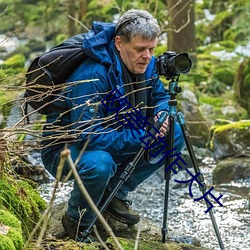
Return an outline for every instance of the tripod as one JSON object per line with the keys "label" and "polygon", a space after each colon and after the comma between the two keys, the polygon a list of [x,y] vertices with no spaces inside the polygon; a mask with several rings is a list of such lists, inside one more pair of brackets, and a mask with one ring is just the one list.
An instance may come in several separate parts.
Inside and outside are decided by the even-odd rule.
{"label": "tripod", "polygon": [[[179,77],[176,79],[172,79],[169,83],[169,92],[170,96],[169,105],[169,115],[168,113],[169,121],[169,132],[167,138],[166,136],[166,141],[169,149],[173,149],[174,145],[174,125],[176,116],[181,128],[182,132],[187,148],[190,158],[194,168],[195,173],[197,176],[197,180],[203,185],[198,187],[205,197],[206,191],[206,187],[203,175],[200,173],[198,163],[196,158],[190,141],[189,134],[187,130],[184,118],[182,113],[180,112],[177,113],[177,104],[176,95],[182,91],[181,87],[178,86],[178,81]],[[169,183],[171,178],[171,168],[167,168],[173,163],[173,157],[170,156],[173,152],[167,156],[165,163],[165,193],[164,210],[162,232],[162,242],[164,243],[166,242],[167,226],[168,204],[169,187]],[[213,213],[209,206],[207,199],[205,199],[206,205],[209,210],[210,219],[211,219],[215,233],[219,243],[221,250],[225,250],[216,221]]]}
{"label": "tripod", "polygon": [[[168,148],[173,149],[174,145],[174,125],[176,114],[181,127],[188,150],[190,157],[194,167],[196,173],[199,173],[199,169],[197,161],[190,142],[184,119],[180,112],[177,114],[176,110],[177,102],[175,98],[177,94],[181,92],[181,89],[178,85],[178,77],[177,80],[172,79],[169,84],[169,91],[170,95],[169,106],[169,114],[166,112],[162,112],[159,118],[154,125],[147,134],[152,136],[150,140],[147,144],[149,144],[153,141],[154,137],[158,132],[164,121],[169,115],[169,132],[167,138]],[[120,177],[119,181],[99,210],[101,213],[105,210],[112,200],[122,185],[130,176],[134,170],[138,162],[144,153],[144,145],[142,145],[140,149],[133,159],[126,167]],[[167,227],[168,201],[169,187],[169,182],[171,178],[171,169],[167,170],[169,171],[165,171],[165,178],[166,182],[165,189],[165,196],[164,211],[162,233],[162,242],[165,243],[166,241]],[[212,223],[221,248],[221,250],[225,250],[212,210],[210,208],[209,212]],[[88,237],[97,219],[96,215],[90,224],[81,235],[84,242]],[[171,154],[167,156],[165,164],[165,169],[173,163],[173,158]],[[203,176],[199,174],[199,181],[203,184],[203,188],[201,190],[204,195],[206,192],[206,188]],[[209,209],[209,203],[206,200],[206,204]]]}

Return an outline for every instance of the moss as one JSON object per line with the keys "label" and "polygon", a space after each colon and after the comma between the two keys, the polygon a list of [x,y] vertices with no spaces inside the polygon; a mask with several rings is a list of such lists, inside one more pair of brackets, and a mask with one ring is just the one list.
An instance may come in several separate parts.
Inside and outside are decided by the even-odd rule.
{"label": "moss", "polygon": [[[244,120],[242,121],[234,122],[223,125],[215,125],[211,127],[210,132],[210,138],[211,138],[209,147],[212,151],[214,148],[214,142],[215,138],[222,144],[227,144],[229,148],[228,150],[230,150],[233,152],[234,145],[237,141],[240,142],[245,143],[247,144],[250,140],[250,132],[249,127],[250,129],[250,120]],[[233,131],[235,131],[234,142],[230,142],[230,136],[227,136]],[[249,133],[246,132],[248,129]]]}
{"label": "moss", "polygon": [[40,211],[45,209],[46,205],[45,201],[41,198],[37,191],[28,183],[22,180],[15,180],[8,176],[1,176],[4,177],[0,179],[0,206],[2,205],[17,217],[22,223],[22,227],[23,233],[25,238],[27,238],[29,234],[33,229],[35,224],[40,218]]}
{"label": "moss", "polygon": [[1,235],[0,233],[0,249],[7,250],[16,250],[15,246],[12,240],[6,235]]}
{"label": "moss", "polygon": [[232,86],[234,82],[235,74],[235,70],[233,69],[231,69],[227,67],[222,67],[220,68],[219,68],[214,71],[214,76],[213,74],[214,79],[216,79],[222,83],[223,83],[229,86]]}
{"label": "moss", "polygon": [[5,84],[9,86],[20,86],[25,80],[25,71],[26,73],[25,66],[25,56],[22,54],[16,54],[6,60],[1,64],[0,83],[0,84],[4,86]]}
{"label": "moss", "polygon": [[218,44],[223,47],[224,47],[225,50],[229,52],[230,52],[234,51],[238,44],[233,40],[222,40],[224,41],[219,41]]}
{"label": "moss", "polygon": [[21,249],[24,243],[23,237],[22,234],[21,224],[19,220],[12,214],[9,211],[1,209],[0,212],[0,222],[2,225],[10,227],[8,230],[7,234],[1,235],[0,233],[0,249]]}
{"label": "moss", "polygon": [[16,229],[12,228],[11,228],[7,236],[11,239],[16,249],[21,249],[24,244],[24,240],[22,235],[22,231],[20,230],[21,231],[16,231]]}
{"label": "moss", "polygon": [[224,102],[224,101],[223,97],[219,96],[217,97],[213,97],[206,95],[200,95],[199,99],[200,103],[204,103],[209,104],[215,107],[221,107]]}
{"label": "moss", "polygon": [[21,230],[21,224],[19,220],[12,214],[6,210],[2,209],[0,209],[0,221],[6,225],[17,229],[17,230]]}
{"label": "moss", "polygon": [[219,126],[221,125],[215,126],[215,128],[214,133],[218,133],[227,131],[233,129],[238,129],[236,130],[241,129],[239,130],[243,129],[248,128],[250,127],[250,121],[238,121],[240,122],[230,123],[225,125]]}
{"label": "moss", "polygon": [[250,106],[249,102],[250,86],[250,59],[248,58],[246,58],[240,65],[237,71],[237,76],[236,76],[234,85],[235,89],[235,95],[241,106],[245,108],[250,116]]}
{"label": "moss", "polygon": [[[195,247],[196,246],[181,243],[177,243],[173,242],[162,243],[161,241],[150,240],[146,241],[148,240],[141,241],[143,240],[139,240],[138,249],[141,250],[153,250],[151,249],[158,250],[196,250],[203,249],[205,248]],[[134,248],[135,242],[133,239],[129,239],[119,238],[118,239],[124,250],[133,250]],[[113,241],[110,237],[106,242],[107,242],[113,245]]]}
{"label": "moss", "polygon": [[4,61],[4,64],[3,62],[2,67],[3,71],[4,69],[8,69],[12,67],[19,68],[23,68],[25,63],[25,58],[23,54],[17,54],[13,56]]}

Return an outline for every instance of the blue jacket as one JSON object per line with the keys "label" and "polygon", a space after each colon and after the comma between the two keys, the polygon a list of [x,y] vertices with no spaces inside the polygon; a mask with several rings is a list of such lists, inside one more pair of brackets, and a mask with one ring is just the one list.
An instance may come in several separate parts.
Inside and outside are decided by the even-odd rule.
{"label": "blue jacket", "polygon": [[[124,95],[121,64],[117,56],[114,52],[114,37],[115,25],[110,23],[94,22],[92,28],[85,36],[83,43],[83,47],[88,57],[72,74],[67,81],[69,86],[63,92],[64,101],[57,101],[53,110],[47,117],[47,123],[62,128],[64,134],[61,138],[69,138],[81,148],[88,141],[87,150],[103,150],[116,155],[121,155],[135,153],[140,147],[141,142],[139,137],[145,134],[145,129],[131,129],[131,127],[121,125],[117,120],[116,114],[117,110],[112,109],[111,102],[106,103],[103,101],[113,89],[116,97],[116,107],[126,110],[126,103],[123,97],[118,100],[120,95]],[[155,69],[155,58],[153,57],[145,73],[148,88],[147,93],[148,106],[154,107],[154,115],[163,110],[168,110],[168,105],[169,95],[165,91],[162,82],[160,81]],[[46,131],[44,135],[56,136],[61,132],[50,132]],[[61,110],[65,104],[68,111],[62,112]]]}

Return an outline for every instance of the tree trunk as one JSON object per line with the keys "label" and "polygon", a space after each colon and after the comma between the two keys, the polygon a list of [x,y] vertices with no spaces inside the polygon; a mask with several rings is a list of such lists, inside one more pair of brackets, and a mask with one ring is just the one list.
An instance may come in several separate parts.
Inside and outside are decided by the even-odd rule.
{"label": "tree trunk", "polygon": [[81,20],[83,16],[87,13],[87,8],[88,10],[87,5],[88,5],[87,0],[82,0],[80,1],[79,2],[79,7],[78,16],[79,20]]}
{"label": "tree trunk", "polygon": [[178,1],[174,0],[167,0],[167,3],[169,11],[168,37],[168,49],[176,52],[177,53],[185,52],[189,53],[189,54],[193,61],[197,60],[196,59],[196,49],[195,26],[195,9],[194,11],[195,0],[182,0]]}
{"label": "tree trunk", "polygon": [[69,0],[67,4],[68,14],[70,16],[68,20],[69,20],[68,23],[68,32],[69,36],[72,36],[76,34],[76,21],[73,19],[77,19],[76,14],[76,5],[75,0]]}

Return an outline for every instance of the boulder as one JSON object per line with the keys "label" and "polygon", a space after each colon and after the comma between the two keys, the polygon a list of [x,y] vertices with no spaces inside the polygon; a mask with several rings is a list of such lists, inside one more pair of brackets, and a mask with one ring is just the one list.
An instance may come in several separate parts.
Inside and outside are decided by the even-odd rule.
{"label": "boulder", "polygon": [[182,112],[185,118],[185,123],[189,134],[190,140],[193,146],[204,148],[206,148],[206,146],[209,141],[209,130],[210,126],[209,122],[205,119],[203,115],[199,109],[196,105],[188,101],[181,101],[180,105],[180,109]]}
{"label": "boulder", "polygon": [[229,183],[230,181],[237,180],[243,180],[250,179],[250,158],[245,157],[235,158],[228,157],[218,163],[213,171],[213,184]]}
{"label": "boulder", "polygon": [[238,156],[250,157],[250,120],[243,120],[236,122],[225,121],[221,124],[218,123],[211,127],[210,136],[210,142],[209,147],[213,152],[214,158],[217,160],[221,160],[227,157],[240,157]]}

